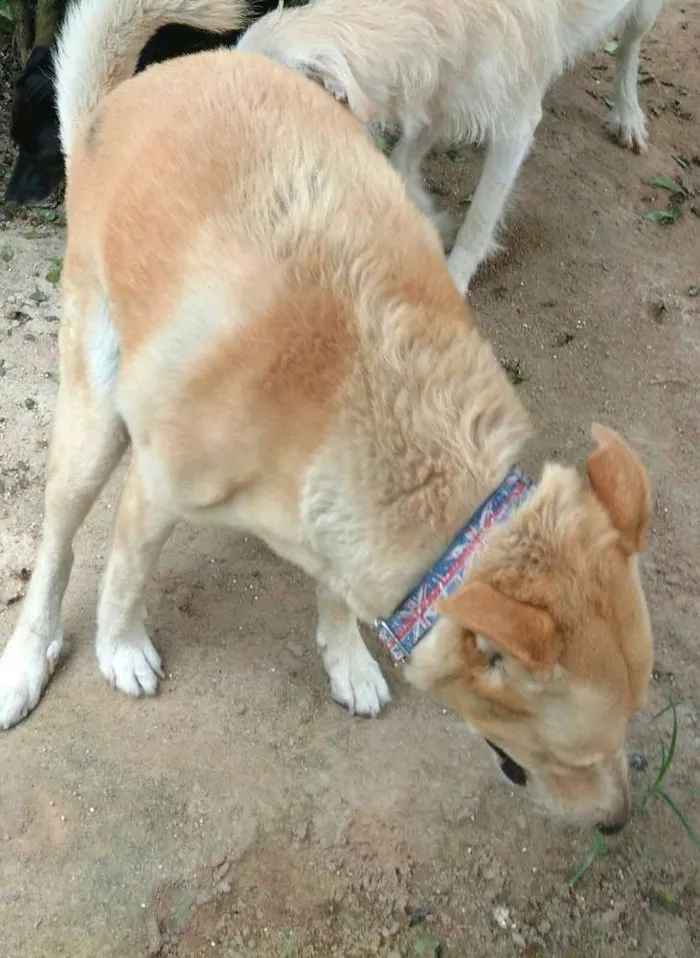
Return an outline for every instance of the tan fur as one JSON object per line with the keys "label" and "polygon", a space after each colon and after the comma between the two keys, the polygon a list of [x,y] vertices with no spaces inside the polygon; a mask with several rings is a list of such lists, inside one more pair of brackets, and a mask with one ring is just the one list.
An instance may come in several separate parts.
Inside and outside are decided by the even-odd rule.
{"label": "tan fur", "polygon": [[[466,587],[445,609],[462,628],[459,632],[441,622],[414,656],[412,679],[455,707],[477,730],[500,745],[530,773],[539,792],[555,810],[573,818],[606,820],[606,808],[617,810],[608,820],[625,822],[630,809],[624,748],[629,714],[643,707],[652,661],[652,635],[634,558],[628,556],[625,541],[610,521],[621,504],[618,498],[604,504],[583,485],[573,470],[549,466],[532,500],[509,524],[491,534],[486,554]],[[525,627],[536,609],[548,621],[538,635],[551,643],[556,667],[542,677],[542,650],[531,663],[532,632],[526,627],[520,631],[521,651],[508,646],[519,634],[510,624],[519,616]],[[648,522],[648,486],[642,469],[625,444],[610,430],[603,431],[606,442],[613,435],[627,466],[634,469],[645,491],[639,502],[641,523]],[[495,634],[485,634],[507,657],[494,663],[479,647],[475,630],[485,627],[495,623]],[[484,589],[474,610],[470,590]],[[600,446],[589,458],[589,467],[601,454]],[[508,628],[498,623],[508,611]]]}
{"label": "tan fur", "polygon": [[[0,664],[0,725],[11,726],[35,706],[48,676],[49,649],[60,648],[60,606],[70,567],[70,541],[129,437],[132,451],[98,610],[97,654],[102,672],[114,685],[131,694],[154,693],[162,665],[144,629],[144,590],[162,546],[180,516],[252,531],[319,580],[319,641],[334,697],[355,713],[376,714],[389,698],[387,685],[360,637],[356,621],[388,615],[516,459],[530,429],[527,416],[492,352],[474,326],[442,260],[437,234],[409,201],[399,178],[350,114],[308,81],[259,56],[219,51],[158,66],[121,86],[100,103],[98,133],[86,119],[68,167],[68,245],[63,280],[62,375],[48,478],[44,540],[22,616]],[[611,459],[590,490],[571,469],[548,467],[532,500],[489,538],[482,560],[455,606],[418,648],[409,672],[411,680],[444,699],[526,766],[554,810],[583,821],[618,821],[629,805],[620,756],[628,717],[642,701],[650,670],[651,640],[643,597],[629,550],[628,520],[648,521],[619,511],[619,496],[645,476],[628,448],[606,436]],[[468,599],[473,588],[480,590],[479,616]],[[479,642],[468,626],[486,632]],[[493,648],[505,654],[494,666]]]}

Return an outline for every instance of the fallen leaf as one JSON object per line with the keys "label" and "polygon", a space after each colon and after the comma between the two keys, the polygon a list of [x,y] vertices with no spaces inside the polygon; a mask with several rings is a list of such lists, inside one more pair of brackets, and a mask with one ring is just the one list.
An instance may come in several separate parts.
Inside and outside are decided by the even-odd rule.
{"label": "fallen leaf", "polygon": [[47,297],[45,293],[36,286],[34,291],[27,297],[29,299],[37,305],[38,305],[46,301],[48,297]]}
{"label": "fallen leaf", "polygon": [[46,274],[46,280],[55,286],[59,283],[63,264],[63,260],[61,258],[57,258]]}
{"label": "fallen leaf", "polygon": [[650,185],[656,186],[674,193],[679,190],[679,186],[669,177],[665,175],[653,175],[649,181]]}
{"label": "fallen leaf", "polygon": [[681,211],[677,208],[673,208],[666,210],[654,210],[646,212],[644,218],[649,221],[665,225],[669,225],[674,223],[681,217]]}

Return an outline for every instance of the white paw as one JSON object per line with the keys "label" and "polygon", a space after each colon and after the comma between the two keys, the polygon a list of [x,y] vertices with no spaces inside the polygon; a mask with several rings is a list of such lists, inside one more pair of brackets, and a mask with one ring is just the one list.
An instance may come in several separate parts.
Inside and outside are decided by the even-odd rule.
{"label": "white paw", "polygon": [[143,634],[130,637],[128,641],[113,642],[109,641],[98,641],[97,652],[99,666],[104,676],[110,685],[129,695],[136,696],[156,694],[159,677],[164,678],[160,656],[144,631]]}
{"label": "white paw", "polygon": [[22,720],[36,707],[60,654],[63,642],[61,633],[49,644],[48,649],[44,652],[44,641],[30,633],[18,630],[11,639],[0,659],[0,729],[8,729]]}
{"label": "white paw", "polygon": [[620,110],[616,105],[612,110],[606,125],[611,135],[624,147],[633,150],[636,154],[646,151],[648,139],[646,131],[646,123],[644,114],[641,108]]}
{"label": "white paw", "polygon": [[347,708],[352,715],[369,716],[375,717],[380,713],[382,706],[388,704],[391,698],[388,686],[377,663],[363,645],[354,644],[340,649],[332,657],[328,652],[324,660],[331,683],[331,693],[334,701]]}

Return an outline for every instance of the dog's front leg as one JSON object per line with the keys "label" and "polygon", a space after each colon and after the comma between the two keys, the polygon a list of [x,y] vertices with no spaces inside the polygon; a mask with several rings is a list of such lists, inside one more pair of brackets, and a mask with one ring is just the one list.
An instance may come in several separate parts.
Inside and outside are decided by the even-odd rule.
{"label": "dog's front leg", "polygon": [[638,152],[646,149],[647,139],[645,117],[638,100],[638,73],[641,43],[644,36],[652,27],[666,0],[638,0],[635,9],[627,23],[620,39],[616,53],[617,59],[613,107],[607,125],[611,134],[623,146]]}
{"label": "dog's front leg", "polygon": [[440,127],[438,122],[423,123],[409,119],[404,121],[401,135],[390,156],[391,163],[403,178],[408,195],[417,206],[434,224],[445,246],[449,246],[454,238],[454,226],[453,219],[447,211],[438,210],[434,199],[424,184],[421,171],[422,162],[437,140]]}
{"label": "dog's front leg", "polygon": [[130,695],[155,694],[159,676],[163,677],[160,657],[146,633],[144,596],[148,580],[154,569],[163,546],[175,524],[175,515],[154,500],[141,476],[136,458],[130,463],[122,491],[116,518],[112,545],[99,601],[96,644],[98,663],[103,674],[110,684]]}
{"label": "dog's front leg", "polygon": [[499,132],[493,138],[488,147],[482,173],[466,218],[458,233],[454,246],[448,260],[448,267],[461,294],[466,295],[472,278],[480,264],[499,247],[495,241],[496,230],[509,194],[516,179],[521,165],[530,149],[541,112],[539,108],[531,111],[531,119],[521,127],[519,131]]}
{"label": "dog's front leg", "polygon": [[346,604],[324,585],[319,583],[317,587],[318,619],[317,643],[322,654],[325,667],[331,682],[331,689],[333,700],[344,706],[354,715],[376,716],[390,700],[390,692],[379,666],[367,649],[360,634],[356,618]]}

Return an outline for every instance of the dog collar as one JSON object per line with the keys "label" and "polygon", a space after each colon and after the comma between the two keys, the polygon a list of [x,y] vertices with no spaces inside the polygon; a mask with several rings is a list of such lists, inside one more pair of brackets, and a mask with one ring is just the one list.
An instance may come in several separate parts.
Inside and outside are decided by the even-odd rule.
{"label": "dog collar", "polygon": [[509,517],[529,494],[534,484],[515,466],[508,473],[502,482],[475,512],[420,582],[387,619],[377,619],[374,624],[375,632],[397,662],[403,661],[429,632],[439,617],[434,604],[439,600],[455,592],[463,583],[465,575],[479,554],[489,530]]}

